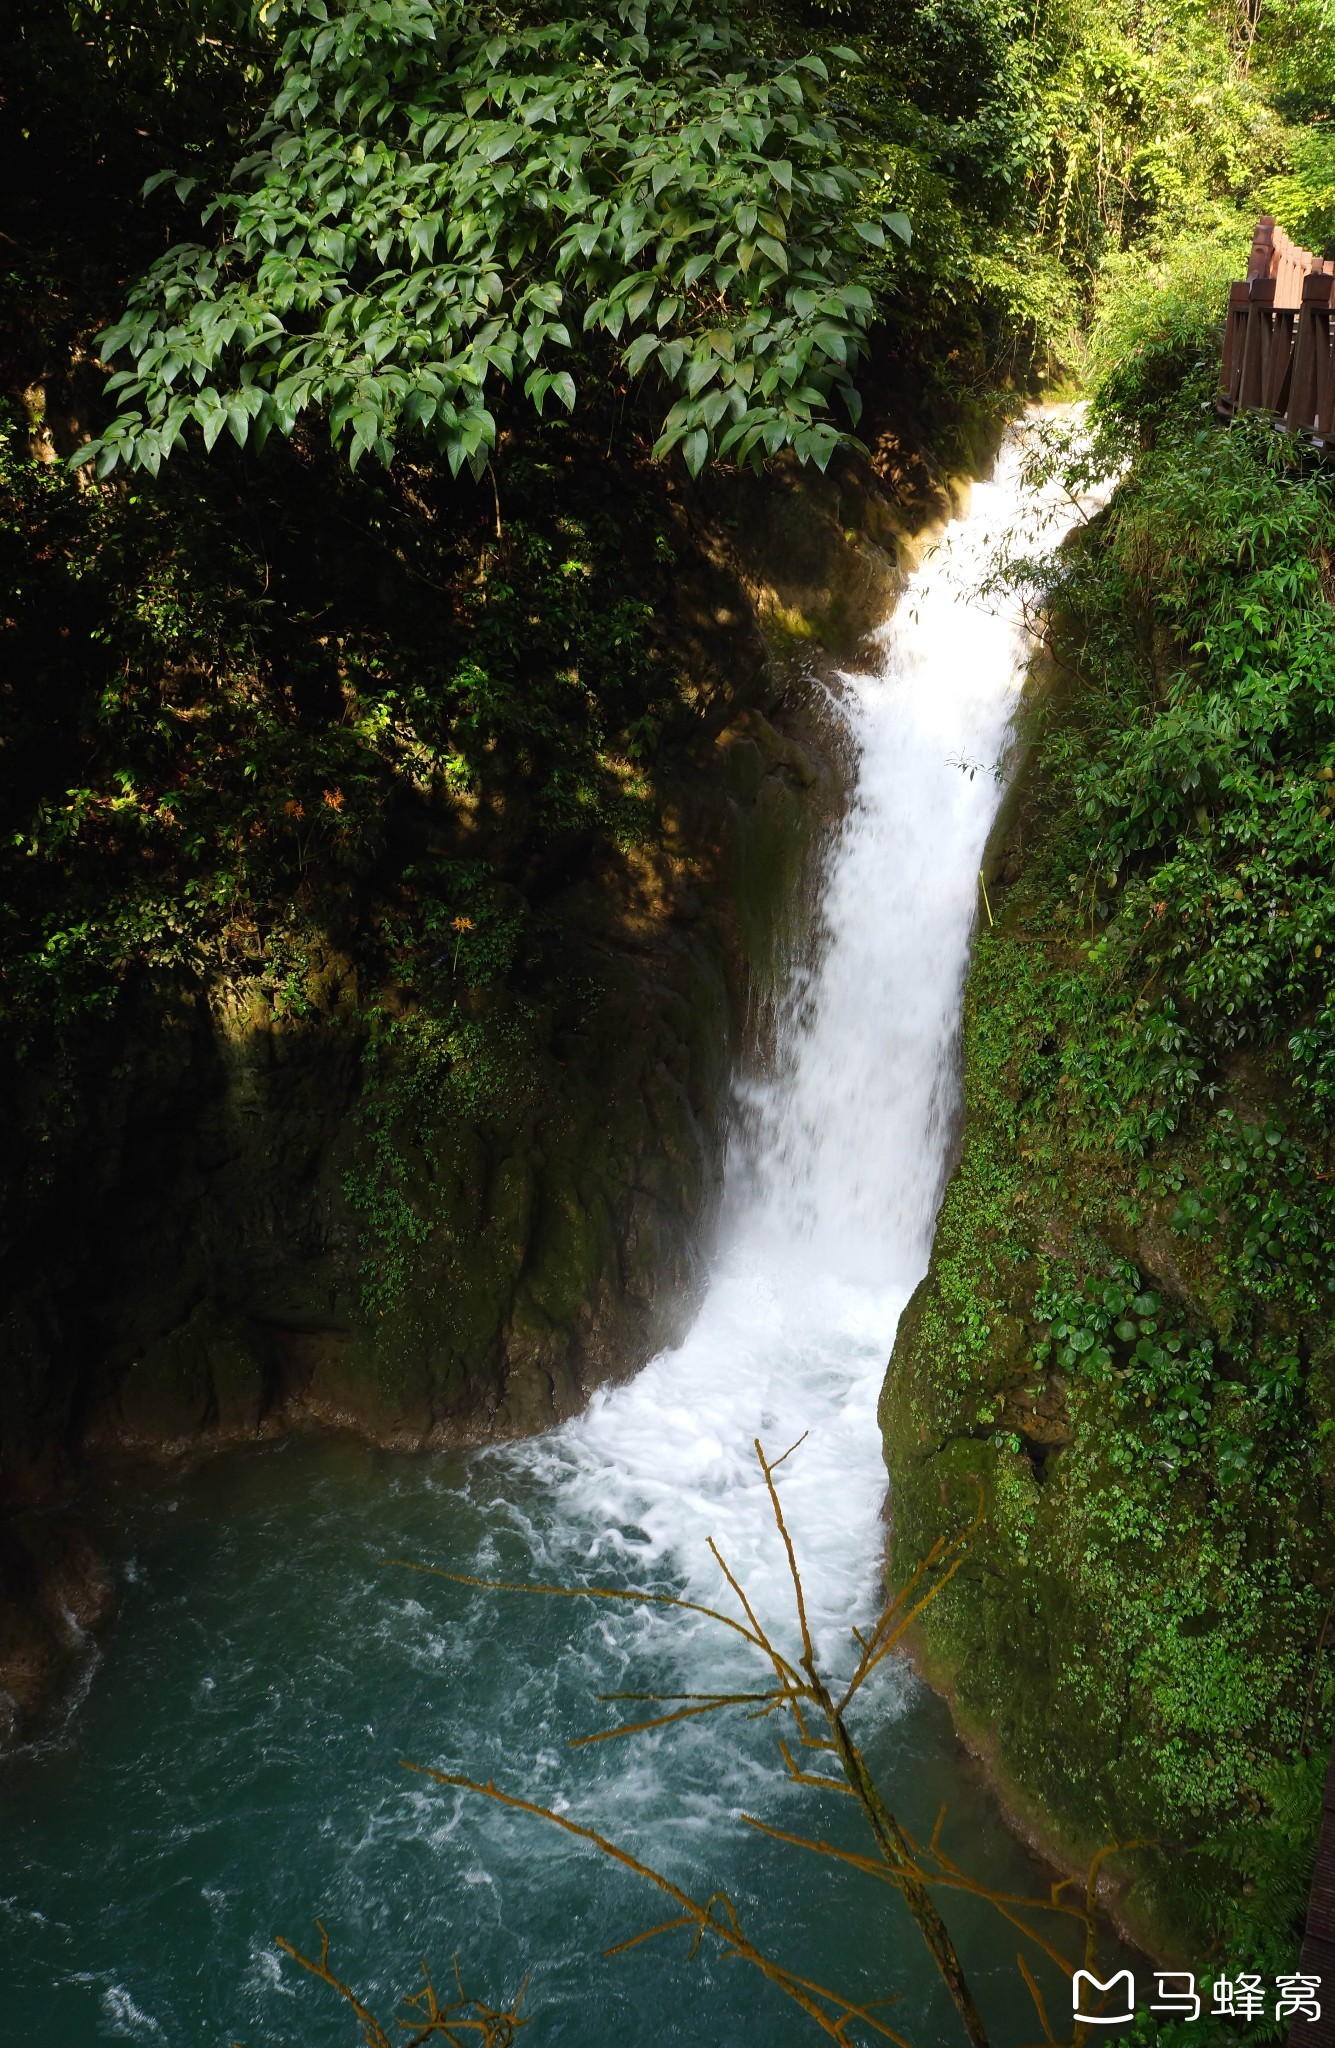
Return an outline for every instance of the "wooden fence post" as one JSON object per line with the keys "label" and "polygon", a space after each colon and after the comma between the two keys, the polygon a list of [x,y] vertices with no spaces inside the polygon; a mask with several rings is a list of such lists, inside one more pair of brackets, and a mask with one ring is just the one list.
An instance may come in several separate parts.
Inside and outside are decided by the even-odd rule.
{"label": "wooden fence post", "polygon": [[1230,417],[1237,407],[1245,332],[1251,288],[1245,281],[1231,285],[1224,333],[1219,394],[1217,409],[1226,417]]}
{"label": "wooden fence post", "polygon": [[1312,273],[1305,279],[1293,350],[1292,367],[1284,424],[1289,432],[1306,431],[1324,435],[1330,430],[1330,313],[1335,280],[1329,273]]}
{"label": "wooden fence post", "polygon": [[1237,405],[1238,410],[1255,410],[1262,407],[1269,355],[1276,285],[1274,278],[1257,278],[1250,283],[1248,311],[1244,335]]}

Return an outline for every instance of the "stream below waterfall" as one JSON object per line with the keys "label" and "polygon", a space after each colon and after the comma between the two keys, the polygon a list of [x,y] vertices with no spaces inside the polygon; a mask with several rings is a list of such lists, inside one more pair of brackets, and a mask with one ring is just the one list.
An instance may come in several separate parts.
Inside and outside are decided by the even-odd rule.
{"label": "stream below waterfall", "polygon": [[[330,1931],[332,1964],[388,2022],[426,1957],[443,1987],[456,1953],[466,1986],[500,2004],[526,1977],[532,2041],[590,2048],[787,2048],[820,2038],[808,2020],[754,1972],[677,1932],[609,1958],[603,1953],[671,1910],[645,1883],[548,1825],[402,1771],[402,1757],[496,1782],[602,1830],[702,1898],[724,1889],[753,1940],[858,1999],[899,1996],[885,2018],[917,2048],[963,2038],[917,1933],[890,1892],[847,1867],[764,1839],[739,1814],[856,1844],[856,1812],[786,1779],[771,1722],[709,1716],[627,1741],[570,1751],[568,1741],[615,1718],[598,1694],[752,1687],[760,1675],[717,1625],[659,1608],[505,1595],[409,1573],[385,1561],[401,1556],[484,1577],[644,1587],[713,1602],[724,1592],[709,1536],[783,1643],[794,1642],[791,1594],[751,1446],[805,1442],[783,1468],[782,1491],[822,1655],[846,1668],[851,1624],[874,1616],[883,1548],[884,1475],[874,1411],[899,1311],[924,1270],[956,1114],[958,1018],[979,869],[1026,652],[1016,624],[970,600],[1001,532],[1051,513],[1024,496],[1014,438],[882,631],[877,672],[845,678],[839,701],[857,763],[851,806],[828,851],[810,959],[793,967],[767,1072],[742,1083],[721,1229],[705,1298],[688,1338],[567,1426],[526,1444],[411,1460],[347,1442],[291,1441],[112,1490],[102,1506],[105,1541],[123,1566],[123,1607],[111,1641],[58,1730],[0,1766],[0,2035],[27,2048],[79,2048],[124,2041],[174,2048],[333,2048],[360,2038],[352,2012],[273,1948],[276,1933],[318,1952],[317,1917]],[[892,1663],[862,1702],[858,1727],[892,1805],[919,1831],[948,1803],[944,1841],[970,1872],[1008,1890],[1046,1890],[1051,1879],[1013,1838],[938,1700]],[[946,1907],[996,2048],[1034,2039],[1038,2029],[1015,1964],[1016,1934],[985,1904]],[[1070,1997],[1051,1968],[1045,1982],[1059,2027]]]}

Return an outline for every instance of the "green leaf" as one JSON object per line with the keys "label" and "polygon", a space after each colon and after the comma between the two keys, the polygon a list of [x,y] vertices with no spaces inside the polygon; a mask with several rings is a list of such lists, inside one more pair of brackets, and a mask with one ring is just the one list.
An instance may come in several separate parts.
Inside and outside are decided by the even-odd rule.
{"label": "green leaf", "polygon": [[657,334],[645,334],[636,338],[625,351],[622,360],[630,375],[636,375],[641,371],[648,360],[661,346]]}
{"label": "green leaf", "polygon": [[685,437],[681,445],[683,457],[689,473],[692,477],[698,476],[708,456],[709,439],[704,429],[697,429]]}
{"label": "green leaf", "polygon": [[210,388],[201,393],[195,405],[195,415],[201,426],[205,449],[211,452],[227,422],[227,412],[217,392]]}

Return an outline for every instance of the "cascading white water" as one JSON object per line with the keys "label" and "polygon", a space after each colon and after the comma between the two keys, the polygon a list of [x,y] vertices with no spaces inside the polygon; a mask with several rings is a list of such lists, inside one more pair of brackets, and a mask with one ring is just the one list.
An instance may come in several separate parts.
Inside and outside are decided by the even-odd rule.
{"label": "cascading white water", "polygon": [[1001,795],[999,773],[1029,651],[1019,618],[976,595],[1000,544],[1052,543],[1060,498],[1024,487],[1022,428],[1004,444],[992,480],[976,485],[968,515],[948,526],[877,639],[881,660],[872,672],[844,677],[839,702],[857,753],[853,801],[827,858],[815,965],[793,971],[771,1075],[749,1086],[744,1140],[730,1163],[726,1227],[707,1296],[688,1339],[553,1437],[513,1454],[556,1481],[562,1505],[603,1545],[629,1523],[646,1558],[669,1550],[696,1598],[717,1593],[719,1577],[704,1540],[712,1534],[752,1595],[777,1616],[790,1604],[751,1443],[757,1435],[775,1453],[807,1431],[807,1441],[784,1475],[787,1511],[799,1538],[815,1620],[831,1644],[872,1600],[884,1479],[874,1411],[901,1308],[926,1268],[956,1108],[959,1013],[983,847]]}

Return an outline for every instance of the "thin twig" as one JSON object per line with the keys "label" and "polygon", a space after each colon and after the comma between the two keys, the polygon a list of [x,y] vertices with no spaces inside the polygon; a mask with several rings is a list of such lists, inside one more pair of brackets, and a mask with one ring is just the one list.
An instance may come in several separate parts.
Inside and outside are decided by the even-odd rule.
{"label": "thin twig", "polygon": [[438,1576],[453,1582],[481,1589],[558,1598],[599,1598],[635,1605],[650,1604],[670,1607],[703,1615],[734,1631],[759,1648],[773,1654],[762,1635],[755,1635],[736,1619],[708,1606],[675,1596],[643,1590],[587,1586],[566,1587],[535,1583],[502,1582],[459,1573],[411,1560],[388,1558],[382,1561],[389,1565]]}
{"label": "thin twig", "polygon": [[782,1693],[766,1694],[724,1694],[707,1697],[696,1704],[681,1707],[666,1714],[573,1738],[568,1745],[573,1749],[586,1747],[619,1739],[711,1713],[725,1707],[760,1701],[769,1711],[785,1702],[786,1695]]}
{"label": "thin twig", "polygon": [[601,1834],[535,1802],[504,1791],[494,1784],[401,1760],[404,1767],[442,1784],[466,1790],[503,1806],[532,1815],[597,1848],[600,1852],[663,1892],[681,1909],[680,1916],[646,1932],[644,1939],[684,1923],[696,1926],[699,1936],[711,1934],[740,1959],[747,1961],[813,2019],[828,2037],[847,2045],[847,2026],[853,2019],[902,2048],[911,2048],[904,2038],[877,2018],[873,2008],[848,1999],[828,1987],[790,1971],[755,1947],[743,1932],[728,1895],[717,1892],[702,1905],[665,1876]]}
{"label": "thin twig", "polygon": [[1050,2023],[1042,1993],[1022,1954],[1017,1954],[1017,1963],[1034,2003],[1043,2032],[1045,2041],[1052,2048],[1057,2048],[1057,2042]]}

